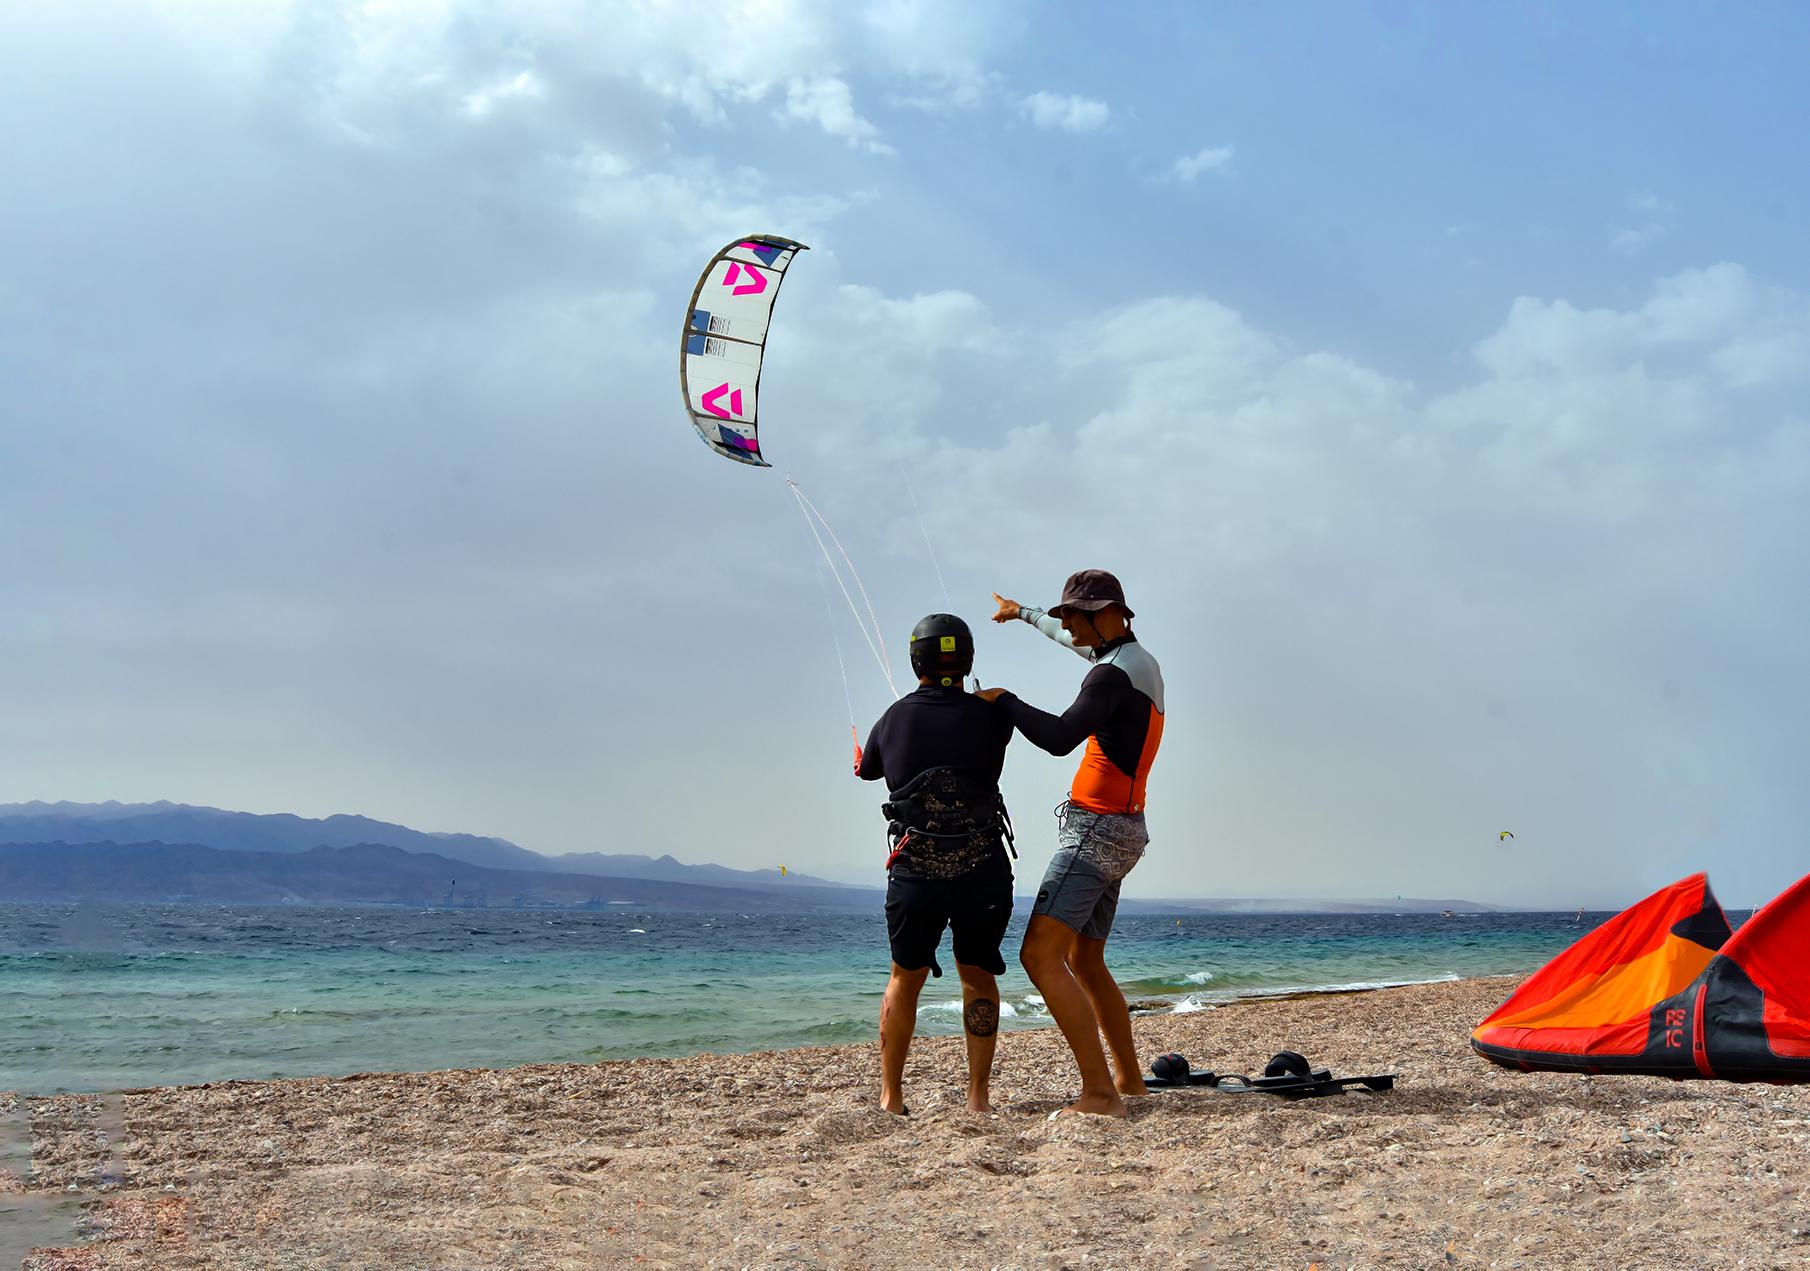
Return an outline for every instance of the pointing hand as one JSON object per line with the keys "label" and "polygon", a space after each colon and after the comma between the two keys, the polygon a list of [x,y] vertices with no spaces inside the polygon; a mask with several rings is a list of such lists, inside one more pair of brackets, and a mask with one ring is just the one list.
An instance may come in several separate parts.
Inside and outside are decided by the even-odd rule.
{"label": "pointing hand", "polygon": [[999,608],[991,619],[997,623],[1002,623],[1019,619],[1021,612],[1021,605],[1017,601],[1005,598],[997,593],[991,593]]}

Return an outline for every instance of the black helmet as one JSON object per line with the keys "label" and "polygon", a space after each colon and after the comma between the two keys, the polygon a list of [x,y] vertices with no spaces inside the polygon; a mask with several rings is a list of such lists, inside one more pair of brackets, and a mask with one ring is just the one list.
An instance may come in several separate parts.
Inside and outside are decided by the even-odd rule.
{"label": "black helmet", "polygon": [[910,663],[914,673],[944,687],[951,687],[972,670],[974,655],[974,641],[971,631],[963,620],[951,614],[937,613],[925,617],[914,627],[910,641]]}

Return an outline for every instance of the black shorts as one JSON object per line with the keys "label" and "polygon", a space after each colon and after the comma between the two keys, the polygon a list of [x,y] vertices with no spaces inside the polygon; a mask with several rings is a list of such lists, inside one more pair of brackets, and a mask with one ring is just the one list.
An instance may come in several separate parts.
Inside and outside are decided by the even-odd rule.
{"label": "black shorts", "polygon": [[1007,970],[999,949],[1011,916],[1013,901],[1011,867],[1003,851],[997,858],[955,879],[889,878],[885,907],[892,961],[904,970],[918,970],[928,965],[938,977],[942,972],[935,955],[945,926],[951,929],[954,958],[958,963],[978,967],[999,976]]}

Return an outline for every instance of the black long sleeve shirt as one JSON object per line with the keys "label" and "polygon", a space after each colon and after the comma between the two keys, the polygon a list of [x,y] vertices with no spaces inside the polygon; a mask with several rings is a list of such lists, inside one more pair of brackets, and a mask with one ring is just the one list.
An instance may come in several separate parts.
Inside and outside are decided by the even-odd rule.
{"label": "black long sleeve shirt", "polygon": [[888,862],[893,878],[957,879],[990,862],[1003,862],[1005,849],[998,817],[998,783],[1013,728],[1002,708],[956,688],[922,687],[893,704],[873,727],[856,773],[864,780],[883,780],[894,795],[928,772],[937,774],[913,789],[908,801],[921,813]]}

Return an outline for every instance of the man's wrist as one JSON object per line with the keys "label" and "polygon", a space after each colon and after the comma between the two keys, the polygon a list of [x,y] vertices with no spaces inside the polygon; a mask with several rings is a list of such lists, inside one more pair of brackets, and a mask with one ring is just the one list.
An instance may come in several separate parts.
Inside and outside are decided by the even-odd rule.
{"label": "man's wrist", "polygon": [[1045,614],[1045,610],[1032,606],[1020,605],[1018,617],[1028,624],[1035,626],[1038,620]]}

